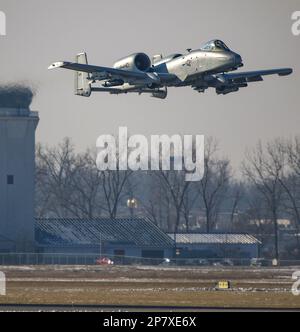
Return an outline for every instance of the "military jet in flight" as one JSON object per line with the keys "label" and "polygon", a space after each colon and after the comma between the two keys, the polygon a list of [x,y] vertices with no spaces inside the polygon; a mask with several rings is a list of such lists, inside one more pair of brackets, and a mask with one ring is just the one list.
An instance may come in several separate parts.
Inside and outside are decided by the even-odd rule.
{"label": "military jet in flight", "polygon": [[75,62],[56,62],[50,65],[48,69],[61,68],[69,69],[75,71],[75,94],[81,96],[89,97],[92,92],[108,92],[112,94],[117,94],[133,92],[140,93],[149,93],[154,97],[164,99],[167,95],[167,87],[177,87],[190,86],[195,90],[199,92],[203,92],[210,87],[215,88],[216,93],[224,95],[229,93],[238,91],[240,88],[247,87],[249,82],[254,82],[263,81],[263,76],[277,74],[280,76],[285,76],[292,73],[292,68],[284,68],[242,72],[238,71],[231,73],[244,65],[241,56],[231,50],[220,40],[211,40],[203,45],[200,49],[195,50],[189,49],[183,54],[176,53],[168,56],[154,55],[151,60],[145,53],[134,53],[117,61],[112,68],[99,66],[89,65],[87,59],[86,53],[81,53],[76,56]]}

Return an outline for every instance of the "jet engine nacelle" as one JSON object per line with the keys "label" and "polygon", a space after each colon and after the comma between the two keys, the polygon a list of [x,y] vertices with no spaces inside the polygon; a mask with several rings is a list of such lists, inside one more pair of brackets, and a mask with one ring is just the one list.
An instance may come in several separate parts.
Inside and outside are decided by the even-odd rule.
{"label": "jet engine nacelle", "polygon": [[135,53],[131,55],[130,55],[119,60],[115,63],[113,67],[116,69],[120,69],[134,71],[148,71],[148,70],[151,66],[151,61],[149,57],[144,53]]}

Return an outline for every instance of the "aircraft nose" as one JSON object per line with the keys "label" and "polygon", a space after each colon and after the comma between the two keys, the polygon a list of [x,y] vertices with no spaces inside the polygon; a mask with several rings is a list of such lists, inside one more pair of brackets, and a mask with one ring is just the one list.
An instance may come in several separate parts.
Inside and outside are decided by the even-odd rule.
{"label": "aircraft nose", "polygon": [[243,64],[241,56],[239,54],[235,54],[235,64],[238,68],[239,67],[243,66]]}

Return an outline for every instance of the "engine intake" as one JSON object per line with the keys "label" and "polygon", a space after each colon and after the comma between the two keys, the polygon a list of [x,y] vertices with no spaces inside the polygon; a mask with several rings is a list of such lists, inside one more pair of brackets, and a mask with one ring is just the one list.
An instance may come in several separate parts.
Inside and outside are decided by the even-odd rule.
{"label": "engine intake", "polygon": [[142,72],[148,71],[148,70],[151,66],[151,61],[149,57],[144,53],[135,53],[131,55],[130,55],[119,60],[114,64],[114,68],[119,69],[135,71],[144,71]]}

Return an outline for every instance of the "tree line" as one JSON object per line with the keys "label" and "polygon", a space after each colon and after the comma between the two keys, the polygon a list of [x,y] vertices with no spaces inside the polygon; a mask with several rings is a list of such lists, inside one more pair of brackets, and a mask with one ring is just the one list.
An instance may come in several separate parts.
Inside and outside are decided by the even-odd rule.
{"label": "tree line", "polygon": [[[96,151],[89,149],[82,153],[77,153],[70,139],[66,138],[57,147],[50,147],[38,144],[36,148],[36,216],[46,218],[56,217],[61,218],[87,218],[108,217],[112,219],[119,217],[144,216],[167,232],[191,231],[212,232],[245,232],[255,235],[264,243],[269,244],[268,254],[277,258],[284,252],[280,247],[280,220],[289,220],[293,241],[286,244],[284,253],[290,257],[299,257],[300,193],[300,136],[289,139],[277,138],[264,144],[260,142],[253,148],[247,150],[238,175],[234,172],[229,159],[220,155],[218,142],[213,138],[208,138],[205,143],[204,176],[200,182],[186,182],[184,171],[120,171],[98,171],[96,163]],[[132,199],[138,204],[128,204]]]}

